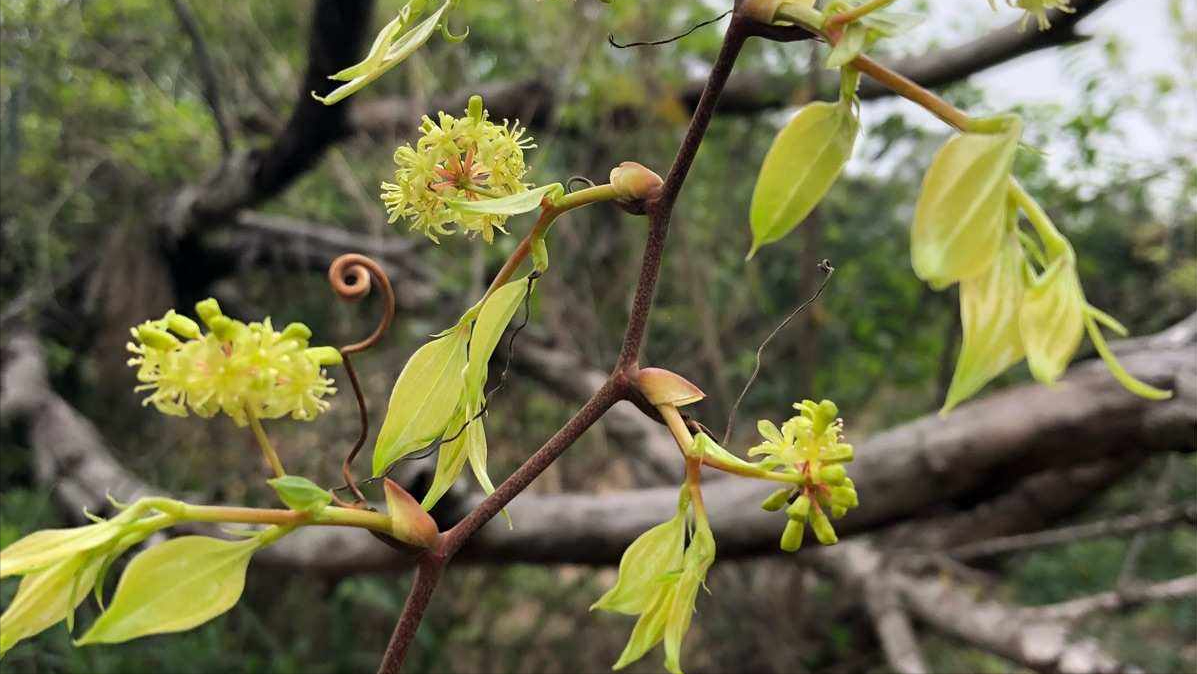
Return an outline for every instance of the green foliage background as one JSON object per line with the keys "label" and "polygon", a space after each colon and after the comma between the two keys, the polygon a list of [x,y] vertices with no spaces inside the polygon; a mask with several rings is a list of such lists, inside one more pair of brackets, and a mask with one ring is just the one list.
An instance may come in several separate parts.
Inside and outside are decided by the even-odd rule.
{"label": "green foliage background", "polygon": [[[100,253],[90,312],[65,312],[54,297],[39,297],[28,310],[48,325],[49,360],[57,389],[98,424],[125,463],[159,485],[231,501],[269,503],[253,449],[229,424],[159,418],[140,409],[122,351],[126,326],[164,309],[170,301],[149,285],[147,203],[203,176],[220,162],[220,149],[187,42],[168,3],[157,0],[1,0],[0,69],[0,298],[6,307]],[[856,438],[937,408],[951,373],[958,334],[955,296],[926,290],[909,269],[907,228],[922,172],[945,134],[866,106],[859,158],[820,208],[818,258],[829,258],[838,270],[820,305],[805,317],[812,342],[785,335],[767,351],[765,373],[740,416],[780,417],[796,397],[834,398]],[[401,95],[417,102],[484,83],[538,79],[560,91],[550,122],[533,130],[541,146],[530,155],[538,181],[585,175],[600,181],[618,160],[635,159],[664,172],[687,116],[679,93],[717,50],[719,30],[711,27],[664,48],[611,50],[606,34],[633,41],[671,34],[713,14],[703,2],[463,2],[471,36],[457,48],[438,40],[359,97]],[[1119,138],[1123,116],[1156,114],[1163,125],[1175,97],[1193,96],[1194,82],[1127,71],[1114,39],[1100,48],[1064,48],[1086,95],[1079,105],[1026,107],[1030,145],[1064,147],[1077,161],[1067,172],[1049,170],[1047,157],[1023,151],[1017,171],[1075,242],[1089,299],[1141,334],[1165,328],[1197,306],[1197,169],[1192,162],[1194,139],[1178,138],[1172,155],[1128,162],[1095,149]],[[804,237],[797,233],[743,263],[748,244],[747,209],[757,168],[785,111],[716,118],[679,205],[646,360],[698,375],[711,396],[698,413],[719,420],[749,372],[760,340],[802,299]],[[75,651],[61,626],[16,647],[0,666],[7,672],[343,672],[372,670],[407,589],[407,574],[342,579],[250,569],[246,600],[226,616],[194,632]],[[612,578],[587,567],[454,567],[419,635],[412,671],[591,671],[606,669],[623,643],[628,621],[585,611]],[[880,671],[885,668],[866,618],[810,572],[780,558],[718,564],[687,647],[694,671]],[[550,239],[553,266],[534,299],[533,334],[551,335],[601,368],[615,357],[643,236],[642,220],[592,208],[559,224]],[[308,2],[214,0],[191,3],[215,60],[225,104],[244,146],[262,146],[292,106],[305,60]],[[376,184],[389,176],[390,153],[402,134],[351,138],[266,209],[370,236],[403,237],[406,232],[379,230]],[[404,357],[459,313],[514,245],[515,235],[490,248],[457,239],[418,253],[442,300],[401,318],[387,348],[358,360],[373,400],[383,400]],[[307,321],[322,344],[354,340],[372,324],[370,307],[340,307],[319,277],[283,264],[240,266],[206,290],[247,318]],[[993,594],[1029,604],[1048,603],[1112,587],[1131,541],[1099,539],[993,562]],[[1085,625],[1116,653],[1155,672],[1197,669],[1197,602],[1191,599],[1093,619]],[[491,416],[492,475],[501,478],[567,417],[571,406],[532,381],[516,378]],[[63,524],[64,517],[35,484],[22,429],[5,425],[0,466],[0,546],[33,529]],[[1159,458],[1076,516],[1079,521],[1197,497],[1197,466],[1192,457]],[[357,420],[344,393],[321,424],[274,426],[289,466],[329,485]],[[556,490],[627,486],[621,452],[592,433],[537,485]],[[1190,528],[1144,534],[1137,572],[1149,580],[1194,572],[1197,537]],[[809,48],[756,42],[737,66],[798,89]],[[936,671],[1010,671],[1009,662],[930,636],[925,645]],[[987,110],[987,92],[966,83],[950,89],[950,98],[972,109]],[[1178,46],[1193,37],[1194,13],[1174,0]],[[1029,379],[1022,365],[996,386]],[[374,20],[379,26],[396,4],[383,1]],[[1197,56],[1177,48],[1193,74]],[[0,588],[6,604],[16,586],[6,581]],[[656,672],[652,656],[635,667]]]}

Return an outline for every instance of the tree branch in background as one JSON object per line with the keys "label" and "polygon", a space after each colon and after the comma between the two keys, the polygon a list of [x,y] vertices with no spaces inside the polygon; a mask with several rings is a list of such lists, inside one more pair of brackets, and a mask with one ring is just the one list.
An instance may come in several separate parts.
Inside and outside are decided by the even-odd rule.
{"label": "tree branch in background", "polygon": [[214,63],[211,58],[197,20],[185,0],[171,0],[171,5],[181,26],[191,41],[195,57],[196,65],[200,79],[201,92],[211,111],[220,141],[222,153],[222,161],[232,153],[232,140],[231,131],[221,103],[219,81]]}
{"label": "tree branch in background", "polygon": [[[1076,13],[1048,12],[1053,25],[1046,31],[1020,30],[1018,21],[956,47],[936,50],[885,65],[925,87],[944,87],[1026,54],[1085,40],[1076,30],[1078,23],[1111,0],[1077,0],[1072,3]],[[416,110],[411,101],[398,97],[382,97],[359,102],[351,113],[350,123],[355,131],[372,135],[393,133],[413,127],[420,115],[440,109],[448,110],[462,107],[469,95],[481,92],[495,117],[521,118],[528,126],[539,126],[549,119],[562,94],[544,83],[552,78],[538,78],[514,82],[496,83],[431,99],[425,109]],[[759,73],[738,73],[728,80],[715,111],[722,115],[747,115],[794,104],[793,91],[800,86],[790,77]],[[685,83],[674,95],[691,111],[697,107],[705,82],[700,79]],[[871,100],[892,96],[893,92],[867,80],[862,83],[859,94],[862,99]],[[611,110],[612,118],[620,120],[634,119],[639,111],[632,109]],[[529,113],[529,101],[538,102]]]}
{"label": "tree branch in background", "polygon": [[1179,523],[1197,524],[1197,504],[1185,504],[1157,508],[1150,511],[1083,524],[1027,534],[997,538],[957,547],[944,553],[958,560],[965,561],[1015,552],[1021,552],[1094,538],[1126,535],[1169,526]]}
{"label": "tree branch in background", "polygon": [[373,0],[317,0],[312,14],[307,68],[297,96],[297,102],[285,127],[266,149],[235,153],[228,160],[226,166],[202,184],[186,187],[170,198],[164,208],[164,220],[169,232],[176,238],[184,237],[197,225],[227,218],[240,209],[253,206],[279,193],[316,164],[326,148],[350,133],[347,105],[326,106],[313,99],[310,92],[326,86],[328,76],[355,62],[359,57],[372,12]]}
{"label": "tree branch in background", "polygon": [[[871,496],[837,527],[845,536],[879,530],[880,545],[896,558],[930,549],[948,550],[983,539],[1025,533],[1048,525],[1123,476],[1153,453],[1197,450],[1197,365],[1191,357],[1193,343],[1154,348],[1147,339],[1142,350],[1125,355],[1129,371],[1153,383],[1176,387],[1177,398],[1160,406],[1129,395],[1095,362],[1077,364],[1053,390],[1037,385],[1014,386],[960,408],[945,420],[933,414],[858,443],[854,480]],[[77,516],[85,506],[96,513],[107,512],[106,492],[124,500],[146,494],[167,495],[124,469],[106,446],[98,430],[49,388],[39,345],[30,334],[13,333],[5,344],[0,415],[7,424],[19,418],[27,421],[40,483],[52,488],[68,512]],[[672,487],[600,494],[523,494],[508,506],[519,526],[511,531],[501,522],[484,526],[461,552],[469,560],[614,564],[631,541],[650,526],[666,519],[676,506],[676,490]],[[383,570],[408,563],[368,537],[333,529],[304,529],[264,551],[263,563],[336,575]],[[733,480],[710,482],[704,490],[723,559],[776,553],[776,517],[756,507],[770,487]],[[1014,432],[995,431],[1009,425],[1011,406],[1035,412]],[[445,518],[459,518],[481,499],[476,497],[446,508]],[[1054,455],[1048,466],[1036,467],[1028,457]],[[925,479],[928,474],[949,476],[953,479]]]}

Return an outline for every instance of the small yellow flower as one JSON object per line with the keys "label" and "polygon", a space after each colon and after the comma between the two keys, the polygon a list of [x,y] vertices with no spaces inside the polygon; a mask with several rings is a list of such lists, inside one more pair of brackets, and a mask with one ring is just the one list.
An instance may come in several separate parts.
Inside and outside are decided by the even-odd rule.
{"label": "small yellow flower", "polygon": [[503,225],[509,215],[492,213],[468,213],[453,208],[452,201],[502,198],[526,191],[528,187],[522,180],[527,171],[523,152],[536,146],[517,122],[497,124],[491,122],[479,96],[473,96],[465,117],[456,118],[441,111],[436,122],[426,115],[420,128],[422,135],[414,147],[407,143],[395,151],[394,160],[398,167],[394,174],[394,182],[382,182],[382,196],[391,224],[404,217],[412,230],[418,230],[439,244],[438,236],[454,234],[454,225],[471,235],[479,234],[489,243],[493,241],[495,229],[505,232]]}
{"label": "small yellow flower", "polygon": [[[1047,17],[1047,11],[1054,9],[1067,13],[1075,13],[1075,8],[1070,7],[1070,0],[1005,0],[1009,6],[1026,10],[1019,29],[1024,31],[1030,18],[1034,15],[1039,30],[1047,30],[1051,25]],[[996,10],[995,0],[989,0],[990,7]]]}
{"label": "small yellow flower", "polygon": [[842,517],[850,509],[858,506],[856,488],[842,464],[852,461],[854,452],[851,445],[842,441],[843,424],[835,404],[827,400],[818,403],[807,400],[793,405],[801,414],[785,422],[780,430],[770,421],[760,421],[757,428],[766,441],[748,451],[749,456],[767,455],[756,465],[800,476],[800,485],[779,490],[768,497],[762,505],[765,510],[780,510],[788,504],[786,511],[789,520],[781,538],[781,549],[792,552],[800,547],[805,526],[809,523],[819,542],[825,545],[834,544],[838,539],[829,519]]}
{"label": "small yellow flower", "polygon": [[207,419],[223,411],[242,427],[247,423],[247,412],[265,420],[287,416],[308,422],[330,406],[323,398],[336,392],[321,366],[341,363],[340,353],[330,347],[308,348],[309,328],[294,322],[281,332],[274,330],[269,319],[247,324],[223,315],[214,298],[197,303],[197,312],[209,329],[205,335],[192,320],[170,311],[160,320],[146,322],[131,329],[135,341],[126,346],[134,356],[127,363],[137,369],[138,391],[152,391],[142,404],[153,404],[161,413],[186,417],[189,411]]}

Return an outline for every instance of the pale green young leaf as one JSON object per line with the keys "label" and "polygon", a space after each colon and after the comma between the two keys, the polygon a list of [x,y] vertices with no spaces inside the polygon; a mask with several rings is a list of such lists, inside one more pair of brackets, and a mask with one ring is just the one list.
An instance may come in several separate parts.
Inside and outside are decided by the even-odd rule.
{"label": "pale green young leaf", "polygon": [[764,472],[759,465],[744,460],[726,450],[704,433],[700,433],[695,437],[694,452],[702,457],[712,459],[715,463],[734,467],[746,471],[757,473]]}
{"label": "pale green young leaf", "polygon": [[715,542],[708,523],[705,518],[698,521],[689,546],[685,551],[684,569],[671,602],[664,632],[665,668],[673,674],[682,674],[680,663],[681,645],[688,630],[694,613],[698,590],[705,580],[706,574],[715,557]]}
{"label": "pale green young leaf", "polygon": [[91,590],[104,558],[86,550],[61,560],[42,570],[27,574],[21,579],[16,595],[0,617],[0,657],[19,641],[35,635],[73,615],[75,609]]}
{"label": "pale green young leaf", "polygon": [[0,577],[30,573],[49,566],[74,555],[103,545],[119,535],[127,523],[128,518],[119,516],[113,519],[81,527],[37,531],[14,542],[0,551]]}
{"label": "pale green young leaf", "polygon": [[226,612],[236,604],[244,588],[246,571],[252,555],[262,545],[258,539],[228,541],[202,536],[185,536],[157,545],[135,556],[121,576],[111,604],[76,644],[117,643],[148,635],[182,631],[193,628]]}
{"label": "pale green young leaf", "polygon": [[678,594],[680,574],[676,574],[674,578],[662,583],[645,597],[646,608],[640,616],[619,659],[613,666],[613,670],[618,670],[640,659],[663,639],[666,626],[674,598]]}
{"label": "pale green young leaf", "polygon": [[1138,396],[1152,400],[1166,400],[1172,397],[1172,391],[1158,388],[1150,385],[1134,377],[1122,366],[1108,346],[1100,329],[1099,322],[1111,321],[1121,328],[1121,323],[1090,305],[1086,307],[1085,325],[1091,340],[1096,350],[1116,380],[1128,390]]}
{"label": "pale green young leaf", "polygon": [[908,32],[921,24],[924,20],[923,16],[915,13],[886,11],[874,11],[862,17],[858,20],[880,37],[893,37]]}
{"label": "pale green young leaf", "polygon": [[[386,50],[381,60],[373,63],[369,69],[365,69],[366,62],[362,62],[362,71],[345,84],[337,88],[323,98],[313,92],[312,96],[325,105],[332,105],[344,99],[360,90],[392,68],[402,62],[426,43],[435,32],[440,19],[451,3],[447,2],[425,20],[393,42]],[[346,70],[357,72],[356,65]],[[346,71],[342,71],[336,76],[344,76]]]}
{"label": "pale green young leaf", "polygon": [[1074,256],[1070,251],[1052,262],[1046,270],[1033,280],[1025,292],[1019,315],[1019,328],[1029,367],[1035,379],[1049,385],[1055,382],[1067,367],[1082,342],[1084,331],[1084,310],[1086,303],[1075,268]]}
{"label": "pale green young leaf", "polygon": [[375,69],[381,64],[390,45],[407,24],[411,13],[410,2],[399,11],[395,18],[386,24],[376,37],[365,59],[334,74],[329,76],[329,79],[340,81],[350,81]]}
{"label": "pale green young leaf", "polygon": [[320,512],[332,502],[332,494],[306,478],[295,475],[286,476],[270,479],[266,481],[276,492],[282,502],[293,510],[315,514]]}
{"label": "pale green young leaf", "polygon": [[[421,507],[425,510],[431,510],[452,485],[460,474],[468,457],[467,441],[469,436],[462,428],[471,417],[466,415],[467,409],[463,406],[453,417],[445,431],[445,437],[457,436],[450,440],[442,440],[438,450],[437,463],[433,480],[421,502]],[[469,422],[481,424],[481,419]]]}
{"label": "pale green young leaf", "polygon": [[463,372],[466,364],[466,345],[469,339],[469,327],[463,325],[423,346],[412,355],[398,377],[389,400],[387,414],[375,444],[372,467],[374,476],[382,474],[390,464],[406,455],[427,445],[442,435],[460,405],[465,387]]}
{"label": "pale green young leaf", "polygon": [[936,154],[924,178],[916,205],[911,237],[912,265],[917,276],[938,290],[961,280],[980,275],[989,269],[1001,246],[1005,229],[1008,181],[1021,130],[1021,122],[1016,116],[978,122],[991,123],[1000,130],[990,133],[967,133],[954,136]]}
{"label": "pale green young leaf", "polygon": [[649,530],[637,538],[622,555],[616,584],[591,606],[591,610],[596,608],[631,615],[635,615],[646,610],[662,575],[682,567],[685,530],[684,514],[680,511],[674,518]]}
{"label": "pale green young leaf", "polygon": [[855,22],[847,26],[841,38],[834,46],[825,62],[825,67],[831,69],[839,68],[847,64],[860,55],[866,45],[869,29],[865,24],[859,22]]}
{"label": "pale green young leaf", "polygon": [[467,391],[479,394],[486,380],[488,363],[498,343],[525,296],[530,283],[525,277],[503,285],[492,294],[483,305],[474,323],[469,345],[466,384]]}
{"label": "pale green young leaf", "polygon": [[753,237],[749,258],[763,245],[779,240],[805,219],[834,183],[851,155],[859,127],[857,116],[850,101],[835,103],[817,102],[807,105],[795,115],[776,137],[762,164],[752,198],[750,220]]}
{"label": "pale green young leaf", "polygon": [[960,282],[960,308],[962,327],[962,343],[955,370],[941,413],[945,413],[977,392],[991,380],[1022,359],[1024,350],[1019,328],[1019,314],[1024,292],[1024,271],[1026,259],[1016,230],[1010,229],[996,259],[986,273]]}
{"label": "pale green young leaf", "polygon": [[502,215],[516,215],[529,212],[539,208],[543,199],[547,197],[551,200],[560,196],[565,192],[560,183],[553,183],[525,191],[498,198],[487,198],[475,200],[452,199],[445,202],[450,208],[460,213],[473,214]]}

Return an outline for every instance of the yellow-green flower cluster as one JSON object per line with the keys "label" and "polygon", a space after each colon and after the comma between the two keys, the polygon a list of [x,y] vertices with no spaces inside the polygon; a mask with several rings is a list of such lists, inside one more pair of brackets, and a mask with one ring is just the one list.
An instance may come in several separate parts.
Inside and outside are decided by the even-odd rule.
{"label": "yellow-green flower cluster", "polygon": [[222,411],[243,427],[251,414],[264,420],[288,416],[298,420],[311,420],[330,406],[324,397],[337,392],[321,366],[341,364],[340,352],[331,347],[308,347],[311,330],[301,323],[291,323],[281,333],[274,330],[269,319],[247,324],[223,315],[215,298],[198,302],[195,310],[209,330],[204,334],[196,322],[171,310],[161,319],[145,322],[131,329],[134,340],[126,346],[134,355],[127,363],[136,369],[140,384],[134,390],[152,392],[142,403],[153,404],[161,413],[186,417],[189,411],[207,419]]}
{"label": "yellow-green flower cluster", "polygon": [[764,509],[774,511],[785,507],[789,520],[781,538],[782,550],[796,551],[801,545],[806,524],[810,525],[820,543],[830,546],[838,540],[829,519],[839,518],[858,505],[856,489],[843,464],[853,460],[853,447],[842,440],[843,420],[839,419],[837,406],[829,400],[818,402],[805,400],[793,406],[801,412],[783,424],[780,430],[768,420],[758,422],[758,429],[765,441],[749,450],[749,456],[766,455],[757,465],[761,467],[797,475],[802,478],[799,484],[773,492],[762,505]]}
{"label": "yellow-green flower cluster", "polygon": [[[1019,29],[1024,29],[1032,16],[1036,19],[1038,30],[1045,30],[1051,27],[1046,12],[1053,9],[1068,13],[1076,12],[1074,8],[1070,7],[1070,0],[1005,0],[1009,6],[1026,10]],[[996,10],[996,0],[989,0],[991,7]]]}
{"label": "yellow-green flower cluster", "polygon": [[403,217],[413,230],[418,230],[437,243],[439,235],[452,235],[458,228],[471,235],[480,234],[488,243],[493,241],[495,229],[505,232],[503,225],[509,215],[501,213],[468,212],[454,207],[454,202],[502,198],[526,191],[524,151],[536,147],[517,122],[497,124],[491,122],[479,96],[473,96],[465,117],[457,118],[441,111],[436,122],[424,115],[420,130],[422,135],[414,148],[407,143],[395,151],[394,160],[398,167],[394,174],[394,182],[382,182],[382,197],[392,223]]}

